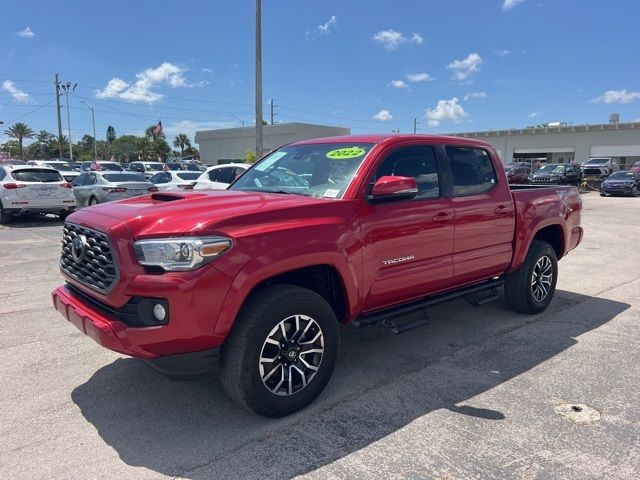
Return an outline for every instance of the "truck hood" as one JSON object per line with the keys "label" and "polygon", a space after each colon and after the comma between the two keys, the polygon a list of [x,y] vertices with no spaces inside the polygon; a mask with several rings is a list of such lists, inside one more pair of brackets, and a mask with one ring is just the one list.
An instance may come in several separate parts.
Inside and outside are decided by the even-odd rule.
{"label": "truck hood", "polygon": [[225,191],[181,192],[161,192],[120,201],[110,202],[83,209],[71,215],[67,220],[90,228],[105,229],[125,224],[136,239],[148,237],[154,237],[212,233],[224,231],[228,227],[247,226],[266,221],[283,210],[288,210],[287,219],[302,218],[313,215],[308,210],[316,205],[323,208],[335,206],[336,200],[297,195],[277,194],[254,192]]}

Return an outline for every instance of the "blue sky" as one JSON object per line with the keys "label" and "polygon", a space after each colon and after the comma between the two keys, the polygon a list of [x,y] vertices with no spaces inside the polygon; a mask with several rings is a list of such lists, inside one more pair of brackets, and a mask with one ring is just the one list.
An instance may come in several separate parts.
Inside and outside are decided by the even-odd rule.
{"label": "blue sky", "polygon": [[[639,2],[628,0],[497,0],[401,1],[263,0],[264,100],[275,99],[278,122],[302,121],[352,127],[353,132],[410,132],[417,116],[420,132],[452,132],[519,127],[546,122],[605,123],[612,112],[619,112],[623,122],[640,119],[640,43],[638,39]],[[92,132],[90,112],[81,99],[95,107],[98,138],[104,138],[107,125],[114,125],[117,134],[138,134],[161,117],[168,137],[182,131],[192,137],[196,129],[233,127],[253,122],[254,0],[173,2],[114,0],[107,2],[4,0],[0,52],[0,121],[6,122],[0,130],[18,119],[38,130],[56,131],[53,77],[57,71],[62,81],[78,82],[70,103],[74,141]],[[63,109],[63,127],[66,135],[66,113]]]}

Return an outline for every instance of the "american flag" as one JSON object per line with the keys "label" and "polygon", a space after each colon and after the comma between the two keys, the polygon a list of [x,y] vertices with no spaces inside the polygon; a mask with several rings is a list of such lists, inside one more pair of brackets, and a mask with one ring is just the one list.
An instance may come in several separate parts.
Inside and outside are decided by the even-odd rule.
{"label": "american flag", "polygon": [[159,121],[153,132],[154,132],[155,135],[159,135],[162,133],[163,129],[161,121],[159,119]]}

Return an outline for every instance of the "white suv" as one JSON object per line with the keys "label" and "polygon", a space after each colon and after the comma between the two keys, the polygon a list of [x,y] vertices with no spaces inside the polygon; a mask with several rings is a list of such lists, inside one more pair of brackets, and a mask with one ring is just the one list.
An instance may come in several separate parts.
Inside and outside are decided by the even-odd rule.
{"label": "white suv", "polygon": [[66,181],[58,171],[48,167],[20,166],[11,167],[0,166],[0,224],[5,224],[10,222],[13,216],[34,213],[49,213],[58,214],[63,220],[70,213],[75,210],[76,204],[71,184]]}

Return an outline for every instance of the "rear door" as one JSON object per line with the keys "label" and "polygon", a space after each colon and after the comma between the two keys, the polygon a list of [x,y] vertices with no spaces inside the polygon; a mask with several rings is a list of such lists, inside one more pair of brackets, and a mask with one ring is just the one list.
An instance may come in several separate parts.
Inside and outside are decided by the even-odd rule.
{"label": "rear door", "polygon": [[366,310],[373,310],[450,288],[452,282],[453,270],[452,254],[454,229],[453,225],[454,211],[451,199],[443,196],[441,165],[434,146],[402,146],[388,152],[369,181],[367,195],[378,178],[389,175],[412,177],[416,179],[419,191],[415,198],[408,200],[397,200],[384,203],[373,203],[365,199],[361,219],[363,246],[363,284]]}
{"label": "rear door", "polygon": [[454,198],[455,226],[453,249],[454,281],[457,286],[482,280],[503,273],[510,264],[513,252],[512,242],[514,237],[515,223],[515,210],[510,190],[507,185],[500,185],[489,152],[481,148],[446,146],[445,151],[449,161]]}

